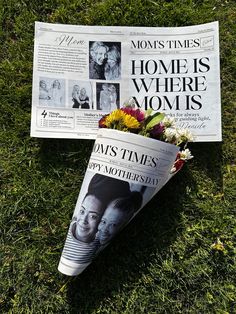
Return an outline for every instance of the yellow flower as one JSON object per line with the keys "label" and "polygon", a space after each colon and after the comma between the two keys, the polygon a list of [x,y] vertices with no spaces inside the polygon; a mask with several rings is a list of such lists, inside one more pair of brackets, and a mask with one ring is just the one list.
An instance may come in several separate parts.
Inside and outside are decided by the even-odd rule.
{"label": "yellow flower", "polygon": [[126,114],[124,118],[124,122],[125,126],[129,129],[136,129],[140,127],[140,124],[137,119],[132,116],[131,116],[127,114]]}
{"label": "yellow flower", "polygon": [[218,237],[217,239],[211,246],[212,249],[218,251],[224,251],[225,249],[224,245],[220,240]]}
{"label": "yellow flower", "polygon": [[113,124],[118,124],[118,123],[123,121],[125,115],[126,115],[122,110],[118,109],[117,109],[113,111],[107,116],[104,124],[109,128],[110,128],[115,125]]}
{"label": "yellow flower", "polygon": [[137,119],[130,115],[125,113],[123,110],[117,109],[116,109],[107,116],[105,121],[104,124],[109,128],[113,128],[121,130],[134,129],[136,129],[140,127],[140,124]]}

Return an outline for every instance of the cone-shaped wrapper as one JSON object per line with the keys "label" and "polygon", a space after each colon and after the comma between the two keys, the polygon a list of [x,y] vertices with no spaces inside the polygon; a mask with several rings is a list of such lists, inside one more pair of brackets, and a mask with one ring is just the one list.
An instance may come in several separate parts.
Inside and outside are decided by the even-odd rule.
{"label": "cone-shaped wrapper", "polygon": [[80,274],[91,262],[94,258],[111,240],[137,213],[165,184],[171,178],[170,170],[176,158],[179,148],[173,145],[131,133],[127,133],[109,129],[100,129],[98,133],[88,165],[72,219],[58,268],[60,272],[71,276]]}

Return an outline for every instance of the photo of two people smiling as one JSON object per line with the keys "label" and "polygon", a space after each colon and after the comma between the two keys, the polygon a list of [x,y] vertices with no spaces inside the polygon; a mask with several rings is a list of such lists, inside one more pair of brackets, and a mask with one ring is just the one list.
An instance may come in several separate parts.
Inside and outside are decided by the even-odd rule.
{"label": "photo of two people smiling", "polygon": [[143,201],[143,194],[146,188],[145,186],[137,185],[135,187],[125,181],[99,174],[95,174],[89,183],[86,194],[83,197],[81,204],[72,219],[63,252],[62,256],[70,260],[80,263],[89,263],[95,257],[97,253],[107,245],[111,240],[132,218],[138,210],[142,207]]}

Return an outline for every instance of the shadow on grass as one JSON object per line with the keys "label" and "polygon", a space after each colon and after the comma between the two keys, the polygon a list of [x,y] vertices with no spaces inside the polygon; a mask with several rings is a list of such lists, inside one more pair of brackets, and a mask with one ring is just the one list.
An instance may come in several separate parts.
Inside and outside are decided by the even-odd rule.
{"label": "shadow on grass", "polygon": [[195,165],[199,171],[203,171],[218,187],[223,188],[223,180],[222,163],[223,165],[222,158],[223,154],[222,153],[222,142],[217,142],[211,143],[205,142],[207,143],[198,143],[190,145],[189,146],[190,149],[194,155],[198,157],[194,160]]}
{"label": "shadow on grass", "polygon": [[177,234],[181,234],[181,213],[184,209],[184,201],[188,197],[186,191],[186,185],[194,190],[195,184],[187,169],[184,169],[173,178],[168,183],[142,210],[133,220],[112,242],[82,274],[69,281],[68,288],[68,304],[70,304],[70,313],[84,313],[88,314],[102,306],[103,303],[117,294],[121,289],[125,292],[126,283],[129,287],[136,282],[147,272],[149,267],[152,263],[156,263],[157,256],[161,256],[165,259],[168,247],[175,241]]}
{"label": "shadow on grass", "polygon": [[94,142],[90,140],[53,139],[52,139],[41,139],[40,147],[39,156],[41,163],[42,169],[41,169],[44,175],[49,173],[52,167],[65,169],[69,167],[74,168],[80,171],[84,167],[86,171],[87,164]]}

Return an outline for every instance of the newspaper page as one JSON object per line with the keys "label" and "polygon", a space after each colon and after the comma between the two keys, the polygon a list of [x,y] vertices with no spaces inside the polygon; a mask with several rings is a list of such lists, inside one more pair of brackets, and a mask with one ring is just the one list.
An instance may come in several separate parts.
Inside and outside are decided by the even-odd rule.
{"label": "newspaper page", "polygon": [[98,122],[101,117],[113,110],[122,106],[127,100],[132,99],[136,108],[149,109],[165,113],[176,120],[178,127],[188,129],[194,134],[196,142],[215,141],[221,141],[220,67],[219,62],[219,37],[218,22],[186,27],[163,28],[157,27],[123,27],[62,25],[36,22],[35,31],[31,131],[31,136],[38,137],[65,138],[81,138],[95,139],[98,129]]}
{"label": "newspaper page", "polygon": [[58,270],[67,275],[77,275],[83,271],[92,261],[100,251],[104,249],[111,241],[115,235],[123,229],[152,197],[160,190],[170,177],[170,171],[179,150],[177,146],[138,135],[110,129],[99,129],[97,136],[88,165],[74,212],[69,228],[59,265]]}

